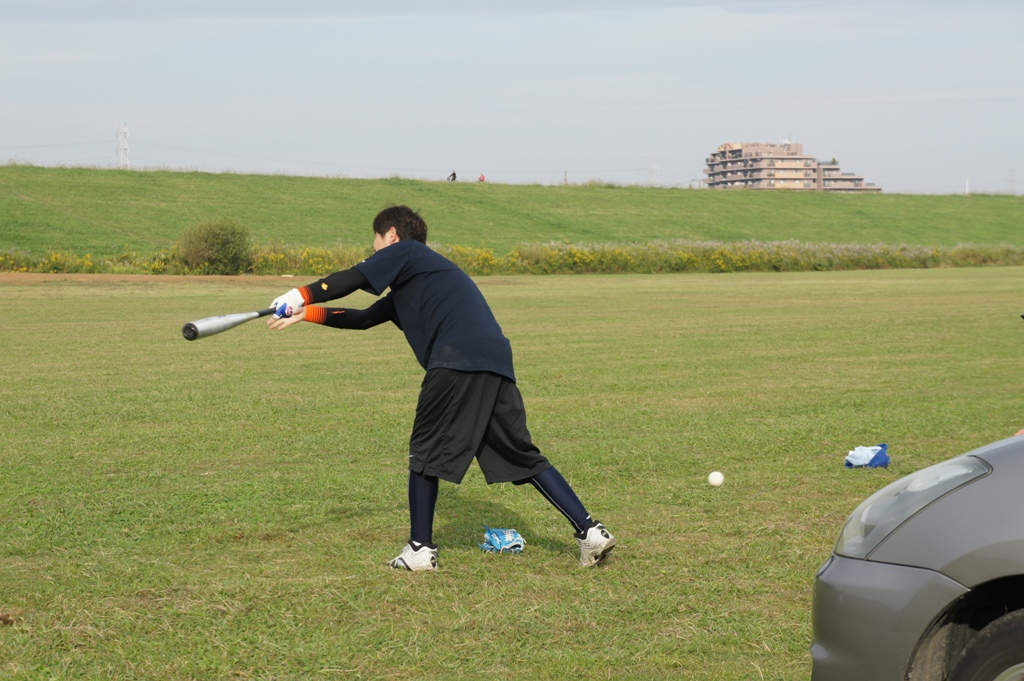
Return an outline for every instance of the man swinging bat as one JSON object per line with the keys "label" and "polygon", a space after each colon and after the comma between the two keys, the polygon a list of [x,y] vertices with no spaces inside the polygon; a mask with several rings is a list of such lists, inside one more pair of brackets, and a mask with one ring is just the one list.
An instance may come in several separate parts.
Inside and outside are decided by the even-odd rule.
{"label": "man swinging bat", "polygon": [[[410,541],[389,564],[392,568],[419,571],[437,568],[438,548],[431,535],[440,478],[459,484],[475,457],[488,483],[531,484],[572,523],[579,546],[581,565],[589,567],[606,560],[617,541],[602,524],[592,519],[569,484],[532,442],[527,428],[525,409],[515,379],[511,347],[478,287],[458,266],[426,246],[427,226],[418,213],[403,205],[382,210],[374,220],[373,255],[350,269],[339,271],[309,285],[291,290],[274,300],[271,306],[277,312],[268,324],[279,331],[303,320],[340,329],[367,329],[390,321],[401,329],[426,373],[421,386],[410,443],[408,494],[410,514]],[[367,309],[327,308],[316,305],[363,290],[378,296],[391,289]]]}

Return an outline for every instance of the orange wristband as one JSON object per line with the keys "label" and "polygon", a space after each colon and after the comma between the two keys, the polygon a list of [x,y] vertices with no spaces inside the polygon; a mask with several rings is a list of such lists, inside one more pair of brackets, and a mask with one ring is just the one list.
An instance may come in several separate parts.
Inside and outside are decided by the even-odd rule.
{"label": "orange wristband", "polygon": [[305,320],[309,322],[320,324],[324,324],[326,319],[326,309],[318,306],[307,306]]}

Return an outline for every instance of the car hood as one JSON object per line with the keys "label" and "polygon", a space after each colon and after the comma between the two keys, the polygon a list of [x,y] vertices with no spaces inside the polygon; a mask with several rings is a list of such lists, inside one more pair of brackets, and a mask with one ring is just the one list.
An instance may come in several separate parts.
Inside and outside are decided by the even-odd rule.
{"label": "car hood", "polygon": [[869,556],[871,561],[925,568],[939,572],[967,587],[972,587],[1002,577],[1024,574],[1024,473],[1024,436],[1018,436],[974,450],[963,455],[981,458],[991,466],[992,472],[951,492],[920,511],[887,537]]}

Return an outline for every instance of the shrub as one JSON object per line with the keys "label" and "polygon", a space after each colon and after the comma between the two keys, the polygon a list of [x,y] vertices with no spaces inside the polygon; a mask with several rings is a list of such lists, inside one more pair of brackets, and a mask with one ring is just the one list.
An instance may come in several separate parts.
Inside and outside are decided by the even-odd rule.
{"label": "shrub", "polygon": [[96,267],[92,260],[91,255],[86,254],[83,258],[72,252],[64,252],[50,251],[37,267],[37,271],[51,273],[90,273],[95,271]]}
{"label": "shrub", "polygon": [[372,251],[365,247],[349,247],[341,245],[330,248],[306,248],[300,249],[286,247],[282,242],[261,247],[255,250],[251,270],[256,275],[310,275],[323,276],[332,272],[349,268],[365,259]]}
{"label": "shrub", "polygon": [[252,249],[251,240],[248,230],[243,226],[230,219],[223,218],[218,220],[197,225],[186,230],[174,249],[176,259],[193,271],[203,274],[238,274],[248,271],[252,265]]}
{"label": "shrub", "polygon": [[452,246],[438,245],[431,246],[440,253],[457,264],[462,269],[472,275],[484,275],[493,274],[497,269],[500,263],[493,250],[456,245]]}
{"label": "shrub", "polygon": [[5,252],[0,252],[0,271],[7,272],[27,272],[32,271],[37,264],[36,260],[22,253],[12,250]]}

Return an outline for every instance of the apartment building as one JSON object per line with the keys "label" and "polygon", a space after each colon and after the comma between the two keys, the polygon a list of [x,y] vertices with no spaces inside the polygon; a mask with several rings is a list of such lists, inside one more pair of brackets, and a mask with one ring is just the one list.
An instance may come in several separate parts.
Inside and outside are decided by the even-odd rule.
{"label": "apartment building", "polygon": [[728,143],[720,145],[706,160],[707,187],[715,189],[740,189],[820,191],[839,192],[881,192],[882,188],[872,183],[866,183],[862,176],[843,172],[837,163],[824,163],[803,153],[803,144],[785,142],[781,144],[757,143]]}

